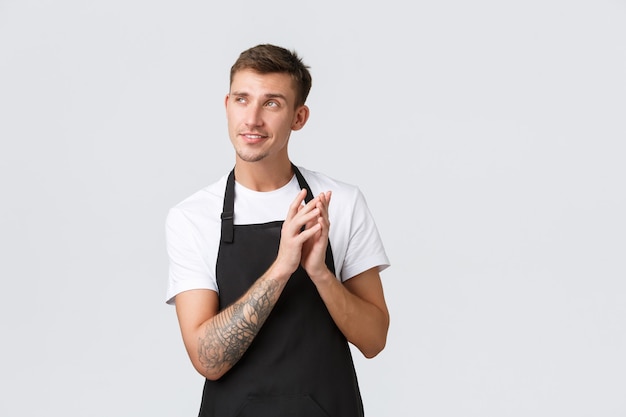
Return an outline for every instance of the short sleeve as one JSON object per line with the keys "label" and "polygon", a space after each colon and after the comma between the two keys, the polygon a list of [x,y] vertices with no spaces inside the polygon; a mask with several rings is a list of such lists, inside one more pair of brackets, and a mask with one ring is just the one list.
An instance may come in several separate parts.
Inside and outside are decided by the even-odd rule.
{"label": "short sleeve", "polygon": [[166,243],[169,260],[169,276],[166,299],[167,304],[174,304],[176,295],[184,291],[195,289],[209,289],[218,292],[214,270],[209,267],[203,254],[206,250],[202,245],[200,236],[196,226],[187,218],[182,210],[175,207],[169,210],[166,222]]}
{"label": "short sleeve", "polygon": [[360,190],[356,188],[356,193],[350,223],[349,239],[345,258],[342,269],[342,276],[344,281],[374,267],[378,268],[379,272],[390,266],[389,260],[385,251],[382,240],[364,196]]}

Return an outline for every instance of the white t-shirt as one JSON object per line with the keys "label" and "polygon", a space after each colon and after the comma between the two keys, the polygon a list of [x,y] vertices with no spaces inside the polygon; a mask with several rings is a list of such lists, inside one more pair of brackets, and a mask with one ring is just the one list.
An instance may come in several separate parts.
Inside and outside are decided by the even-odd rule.
{"label": "white t-shirt", "polygon": [[[181,292],[193,289],[209,289],[218,292],[215,270],[221,235],[221,218],[227,174],[217,182],[195,193],[170,209],[166,222],[166,237],[169,260],[169,279],[166,296],[166,303],[174,304],[175,296]],[[329,208],[330,230],[329,235],[337,278],[343,282],[375,266],[381,271],[390,265],[373,218],[363,195],[357,187],[333,179],[323,174],[298,167],[309,185],[314,196],[326,191],[333,191]],[[234,223],[239,225],[265,223],[284,219],[290,205],[300,190],[295,174],[291,181],[282,188],[268,192],[259,192],[248,189],[235,182]]]}

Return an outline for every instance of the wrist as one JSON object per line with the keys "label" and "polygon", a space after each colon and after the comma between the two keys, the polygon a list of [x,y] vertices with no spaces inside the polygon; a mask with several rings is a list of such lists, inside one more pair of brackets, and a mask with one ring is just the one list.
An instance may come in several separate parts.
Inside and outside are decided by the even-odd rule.
{"label": "wrist", "polygon": [[337,280],[335,276],[326,266],[324,268],[318,271],[307,271],[310,278],[316,285],[323,285]]}
{"label": "wrist", "polygon": [[266,273],[267,277],[283,283],[286,283],[294,272],[293,270],[277,259],[270,267]]}

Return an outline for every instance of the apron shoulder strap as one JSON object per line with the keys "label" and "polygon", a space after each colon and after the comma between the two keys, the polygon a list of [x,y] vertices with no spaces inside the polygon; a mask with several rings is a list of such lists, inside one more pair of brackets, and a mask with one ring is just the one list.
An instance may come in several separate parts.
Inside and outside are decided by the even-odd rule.
{"label": "apron shoulder strap", "polygon": [[313,196],[311,189],[298,168],[292,163],[292,168],[295,174],[301,189],[306,189],[307,193],[305,198],[305,202],[307,203],[312,200]]}
{"label": "apron shoulder strap", "polygon": [[234,172],[234,168],[228,176],[226,186],[223,206],[223,210],[221,214],[221,240],[226,243],[232,243],[234,236],[234,187],[235,183]]}

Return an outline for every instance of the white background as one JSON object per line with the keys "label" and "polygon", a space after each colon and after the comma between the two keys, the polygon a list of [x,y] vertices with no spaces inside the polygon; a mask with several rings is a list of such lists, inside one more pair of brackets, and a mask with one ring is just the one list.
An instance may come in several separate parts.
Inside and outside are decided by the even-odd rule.
{"label": "white background", "polygon": [[295,163],[359,185],[367,197],[393,265],[382,274],[392,319],[387,349],[373,360],[355,358],[368,417],[405,416],[626,416],[626,2],[617,0],[441,1],[234,1],[230,2],[139,0],[0,0],[0,217],[1,295],[0,416],[196,416],[203,384],[186,357],[172,307],[164,305],[168,263],[164,245],[164,221],[168,208],[225,173],[234,164],[223,107],[229,68],[242,50],[266,41],[297,50],[311,67],[314,84],[309,103],[312,115],[305,129],[292,135],[291,154]]}

